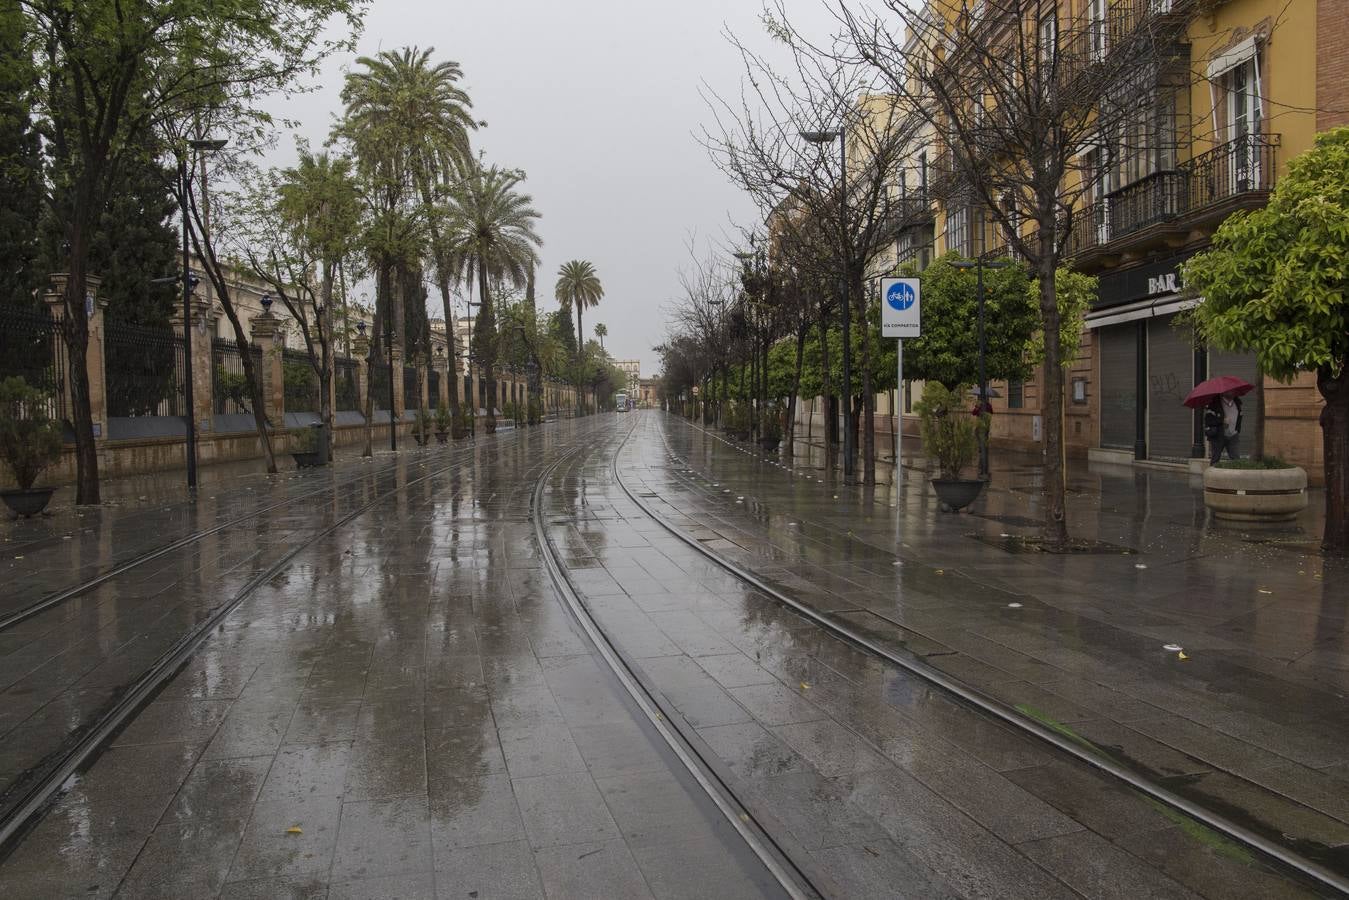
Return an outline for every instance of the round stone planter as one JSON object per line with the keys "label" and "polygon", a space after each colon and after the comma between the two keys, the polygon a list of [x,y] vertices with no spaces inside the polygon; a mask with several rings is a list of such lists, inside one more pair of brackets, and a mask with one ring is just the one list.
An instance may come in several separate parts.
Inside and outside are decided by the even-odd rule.
{"label": "round stone planter", "polygon": [[27,518],[41,513],[47,506],[54,492],[55,488],[33,488],[31,489],[19,489],[0,491],[0,496],[8,508],[18,515]]}
{"label": "round stone planter", "polygon": [[976,500],[983,490],[985,481],[977,479],[930,479],[943,508],[955,512],[967,506]]}
{"label": "round stone planter", "polygon": [[1203,476],[1205,505],[1221,520],[1245,522],[1281,522],[1294,519],[1308,504],[1306,471],[1298,467],[1279,469],[1232,469],[1209,465]]}

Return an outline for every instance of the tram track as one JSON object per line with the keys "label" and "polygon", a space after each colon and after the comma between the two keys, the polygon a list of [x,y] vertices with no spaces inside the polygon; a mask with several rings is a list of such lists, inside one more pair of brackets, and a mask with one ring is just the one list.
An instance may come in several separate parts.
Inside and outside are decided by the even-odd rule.
{"label": "tram track", "polygon": [[[398,463],[373,471],[367,470],[353,477],[266,505],[208,528],[198,530],[126,560],[91,578],[48,595],[22,608],[0,615],[0,634],[33,617],[89,592],[148,563],[222,532],[239,527],[268,513],[329,493],[335,494],[342,489],[372,478],[377,479],[396,470]],[[473,451],[473,447],[455,447],[452,453],[459,454]]]}
{"label": "tram track", "polygon": [[[1294,871],[1320,886],[1349,897],[1349,878],[1311,858],[1178,793],[1107,756],[1096,749],[956,679],[917,658],[900,653],[800,601],[756,575],[753,571],[714,551],[658,513],[648,498],[661,496],[649,483],[644,492],[635,491],[619,476],[618,459],[637,428],[633,427],[614,451],[610,463],[611,475],[628,499],[669,534],[752,589],[760,593],[872,657],[899,668],[959,698],[963,702],[1043,744],[1051,746],[1108,777],[1197,822],[1252,852]],[[662,432],[662,441],[668,457],[677,458]]]}
{"label": "tram track", "polygon": [[[794,900],[824,896],[807,872],[798,866],[753,812],[738,798],[711,754],[703,749],[687,724],[636,664],[623,653],[591,613],[568,574],[557,549],[547,531],[543,506],[547,483],[557,469],[590,448],[583,444],[553,461],[539,474],[531,498],[531,517],[544,566],[563,601],[603,661],[663,741],[735,831],[783,889]],[[636,426],[635,422],[624,437],[624,444]]]}
{"label": "tram track", "polygon": [[[476,462],[476,447],[457,448],[452,460],[434,470],[394,485],[298,542],[272,563],[249,579],[233,596],[218,605],[178,639],[122,690],[114,702],[93,721],[81,727],[78,738],[54,752],[55,759],[12,799],[0,800],[0,859],[8,855],[18,843],[17,839],[60,794],[67,780],[93,762],[112,738],[144,708],[222,622],[248,597],[287,568],[297,556],[384,502],[410,487],[457,471]],[[379,474],[386,475],[393,470],[389,469]]]}

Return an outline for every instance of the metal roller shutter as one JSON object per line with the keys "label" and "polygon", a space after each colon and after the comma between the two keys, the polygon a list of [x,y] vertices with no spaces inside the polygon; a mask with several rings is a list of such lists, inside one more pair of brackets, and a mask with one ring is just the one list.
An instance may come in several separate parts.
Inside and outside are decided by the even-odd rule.
{"label": "metal roller shutter", "polygon": [[1257,362],[1254,354],[1243,352],[1232,352],[1209,348],[1208,376],[1232,375],[1255,384],[1257,376]]}
{"label": "metal roller shutter", "polygon": [[1136,422],[1137,332],[1133,322],[1123,325],[1104,327],[1097,332],[1100,353],[1101,445],[1106,448],[1133,450],[1136,438]]}
{"label": "metal roller shutter", "polygon": [[1149,320],[1148,328],[1148,456],[1155,459],[1185,459],[1189,457],[1193,442],[1194,413],[1183,405],[1183,400],[1193,387],[1194,354],[1191,331],[1173,326],[1173,315]]}

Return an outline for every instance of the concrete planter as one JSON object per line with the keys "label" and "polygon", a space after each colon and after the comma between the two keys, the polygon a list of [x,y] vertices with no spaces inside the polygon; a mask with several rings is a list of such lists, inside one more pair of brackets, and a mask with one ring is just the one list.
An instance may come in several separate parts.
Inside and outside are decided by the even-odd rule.
{"label": "concrete planter", "polygon": [[1233,469],[1211,466],[1205,470],[1203,478],[1205,503],[1218,519],[1243,522],[1280,522],[1294,519],[1308,504],[1306,471],[1298,467],[1278,469]]}

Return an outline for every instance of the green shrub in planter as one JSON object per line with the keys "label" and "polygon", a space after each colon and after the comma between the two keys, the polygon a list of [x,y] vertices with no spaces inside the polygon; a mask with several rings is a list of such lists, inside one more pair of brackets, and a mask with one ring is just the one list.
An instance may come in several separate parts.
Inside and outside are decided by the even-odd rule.
{"label": "green shrub in planter", "polygon": [[978,449],[978,420],[970,414],[967,404],[968,388],[962,386],[949,390],[938,382],[930,381],[925,384],[922,398],[915,407],[919,415],[922,439],[926,455],[937,461],[942,479],[959,480],[963,470],[973,463]]}
{"label": "green shrub in planter", "polygon": [[28,385],[21,377],[9,377],[0,382],[0,456],[11,471],[20,489],[30,490],[41,472],[59,459],[63,443],[60,425],[48,416],[47,405],[50,399],[46,393]]}
{"label": "green shrub in planter", "polygon": [[1222,460],[1216,464],[1216,468],[1247,470],[1267,470],[1288,469],[1296,467],[1276,457],[1267,456],[1259,459],[1253,459],[1243,458]]}
{"label": "green shrub in planter", "polygon": [[444,433],[449,431],[452,423],[451,413],[447,404],[442,402],[437,408],[435,416],[435,428],[438,433]]}

